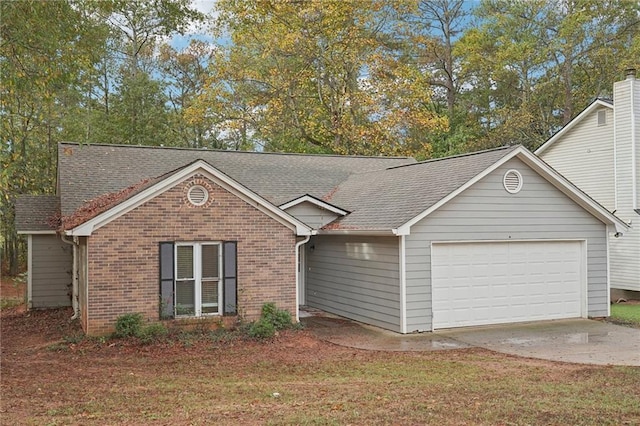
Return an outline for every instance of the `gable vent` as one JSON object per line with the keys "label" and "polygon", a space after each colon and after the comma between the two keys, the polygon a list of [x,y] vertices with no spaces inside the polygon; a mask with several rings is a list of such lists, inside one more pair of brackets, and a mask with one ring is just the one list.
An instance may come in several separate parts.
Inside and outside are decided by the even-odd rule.
{"label": "gable vent", "polygon": [[607,111],[605,110],[599,110],[597,114],[597,125],[600,126],[605,126],[607,123]]}
{"label": "gable vent", "polygon": [[520,191],[523,183],[522,176],[517,170],[510,170],[505,173],[503,180],[503,184],[505,189],[510,193],[514,194]]}
{"label": "gable vent", "polygon": [[201,206],[205,204],[208,200],[209,196],[207,189],[202,186],[198,185],[193,185],[189,190],[187,195],[189,202],[195,206]]}

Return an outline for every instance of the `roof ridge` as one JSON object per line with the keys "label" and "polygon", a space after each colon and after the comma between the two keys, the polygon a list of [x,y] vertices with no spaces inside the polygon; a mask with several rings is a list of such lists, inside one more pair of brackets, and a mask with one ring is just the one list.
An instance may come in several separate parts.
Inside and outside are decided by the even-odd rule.
{"label": "roof ridge", "polygon": [[217,149],[199,148],[164,146],[134,145],[120,144],[92,143],[83,143],[64,141],[59,143],[59,145],[90,146],[126,148],[169,150],[191,151],[204,152],[234,153],[243,154],[277,155],[288,156],[326,157],[347,158],[377,159],[384,160],[413,159],[413,157],[407,156],[378,156],[356,155],[323,154],[319,153],[303,153],[250,151],[228,150]]}
{"label": "roof ridge", "polygon": [[509,145],[477,151],[449,156],[431,159],[409,164],[406,164],[390,167],[384,170],[390,170],[404,167],[413,166],[430,163],[457,158],[465,157],[503,150],[514,149],[522,144],[516,144],[514,145]]}

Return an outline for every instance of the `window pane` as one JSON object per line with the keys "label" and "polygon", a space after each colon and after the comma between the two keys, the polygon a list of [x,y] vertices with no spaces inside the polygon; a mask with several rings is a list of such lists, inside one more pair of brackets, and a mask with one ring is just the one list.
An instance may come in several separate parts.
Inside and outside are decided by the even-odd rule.
{"label": "window pane", "polygon": [[194,278],[193,273],[193,246],[177,246],[177,260],[176,258],[177,266],[177,279]]}
{"label": "window pane", "polygon": [[219,245],[202,245],[202,278],[219,278],[219,260],[218,256],[219,250]]}
{"label": "window pane", "polygon": [[218,281],[202,281],[201,285],[202,287],[202,313],[218,313],[218,302],[219,298],[218,291]]}
{"label": "window pane", "polygon": [[195,281],[190,280],[188,281],[176,281],[176,289],[175,298],[176,302],[175,307],[175,315],[195,315]]}

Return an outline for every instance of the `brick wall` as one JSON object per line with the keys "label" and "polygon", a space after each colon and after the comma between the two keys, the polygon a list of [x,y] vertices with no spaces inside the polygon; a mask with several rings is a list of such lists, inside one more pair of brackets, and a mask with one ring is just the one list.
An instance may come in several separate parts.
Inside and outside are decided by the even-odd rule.
{"label": "brick wall", "polygon": [[[249,321],[258,318],[263,303],[272,302],[295,315],[296,304],[295,261],[295,232],[202,176],[196,176],[176,186],[94,232],[88,239],[88,288],[86,332],[93,335],[105,334],[113,331],[116,318],[125,313],[140,312],[149,320],[159,320],[159,241],[237,241],[238,287],[238,312]],[[203,207],[194,207],[186,201],[187,189],[195,183],[203,184],[210,189],[210,199]]]}

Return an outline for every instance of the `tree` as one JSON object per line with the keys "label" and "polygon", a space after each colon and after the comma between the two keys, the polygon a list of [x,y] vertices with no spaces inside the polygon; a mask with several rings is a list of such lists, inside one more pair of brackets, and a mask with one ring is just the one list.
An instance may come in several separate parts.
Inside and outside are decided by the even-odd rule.
{"label": "tree", "polygon": [[[207,89],[190,111],[191,117],[212,119],[225,131],[241,138],[240,144],[256,143],[270,150],[329,152],[344,154],[392,154],[409,152],[417,148],[425,152],[431,148],[413,139],[419,133],[409,128],[419,124],[422,135],[445,128],[447,121],[430,109],[431,87],[423,84],[414,84],[413,98],[421,98],[421,103],[397,97],[410,91],[390,92],[393,87],[408,86],[423,76],[409,72],[396,61],[399,46],[391,29],[398,10],[384,2],[334,1],[262,2],[225,0],[218,2],[220,29],[231,36],[231,45],[221,47],[213,65]],[[395,113],[416,118],[411,123],[392,119]],[[388,72],[384,70],[384,64],[391,65]]]}
{"label": "tree", "polygon": [[640,25],[640,4],[621,0],[583,0],[579,1],[557,0],[506,1],[502,0],[484,0],[476,12],[482,24],[479,28],[468,30],[458,44],[458,52],[462,59],[462,66],[472,77],[467,84],[472,87],[466,99],[478,122],[483,126],[485,134],[473,147],[495,146],[512,143],[521,143],[533,149],[545,140],[602,92],[604,87],[610,88],[619,72],[630,62],[636,61],[639,53],[637,49]]}
{"label": "tree", "polygon": [[100,142],[156,145],[174,144],[169,128],[171,120],[166,85],[162,78],[162,71],[157,60],[162,38],[175,34],[183,33],[190,25],[202,21],[203,15],[191,8],[190,0],[155,0],[149,1],[113,0],[96,2],[97,16],[108,24],[110,31],[106,55],[98,68],[100,78],[97,82],[97,97],[93,99],[94,111],[91,141]]}
{"label": "tree", "polygon": [[29,1],[0,3],[1,24],[0,71],[3,77],[0,83],[0,116],[1,128],[0,165],[0,187],[3,193],[0,201],[3,250],[11,273],[17,272],[20,243],[15,231],[13,205],[16,195],[22,193],[50,193],[54,191],[56,157],[56,145],[61,127],[67,126],[71,119],[67,114],[69,108],[77,107],[81,98],[78,90],[84,83],[101,53],[100,45],[105,33],[103,25],[91,19],[83,10],[84,3]]}
{"label": "tree", "polygon": [[219,140],[220,135],[215,131],[214,123],[210,120],[204,119],[191,122],[185,113],[194,103],[196,98],[203,93],[208,76],[207,67],[213,60],[214,49],[211,45],[199,40],[192,40],[184,50],[178,51],[166,44],[160,47],[159,62],[159,67],[167,83],[166,89],[171,107],[170,124],[171,138],[177,140],[177,144],[181,146],[199,148],[205,147],[221,149],[226,147],[223,141]]}

